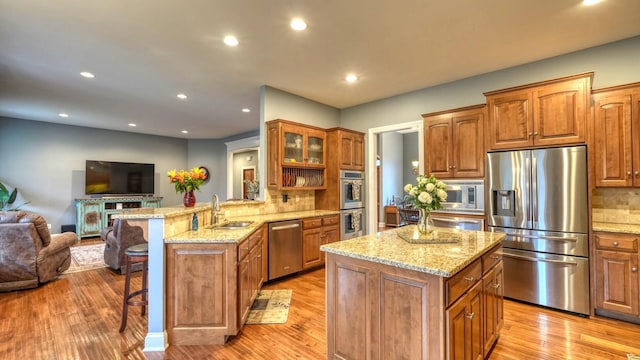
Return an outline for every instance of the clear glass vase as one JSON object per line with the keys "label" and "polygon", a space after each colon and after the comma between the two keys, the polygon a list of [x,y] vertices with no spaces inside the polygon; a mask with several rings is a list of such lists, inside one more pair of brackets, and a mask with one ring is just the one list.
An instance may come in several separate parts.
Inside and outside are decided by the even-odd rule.
{"label": "clear glass vase", "polygon": [[418,231],[422,234],[430,234],[433,230],[433,223],[430,217],[430,210],[424,209],[420,208],[422,209],[419,209],[419,215],[417,225]]}

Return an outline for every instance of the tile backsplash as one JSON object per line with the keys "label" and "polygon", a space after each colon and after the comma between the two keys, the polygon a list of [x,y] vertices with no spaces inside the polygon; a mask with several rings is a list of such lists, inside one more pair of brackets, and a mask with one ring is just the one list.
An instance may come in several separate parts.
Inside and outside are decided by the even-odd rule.
{"label": "tile backsplash", "polygon": [[[249,201],[221,203],[221,209],[226,217],[232,217],[268,214],[285,212],[315,210],[315,192],[311,190],[279,191],[265,189],[263,196],[265,201]],[[283,195],[287,194],[287,201],[284,203]]]}
{"label": "tile backsplash", "polygon": [[592,218],[593,222],[621,223],[622,224],[640,224],[640,189],[630,188],[598,188],[593,190],[592,199]]}

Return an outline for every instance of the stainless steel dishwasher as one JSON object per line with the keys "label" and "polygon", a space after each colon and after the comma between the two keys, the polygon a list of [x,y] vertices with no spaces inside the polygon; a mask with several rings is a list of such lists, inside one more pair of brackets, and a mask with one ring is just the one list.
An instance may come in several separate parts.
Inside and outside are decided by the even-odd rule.
{"label": "stainless steel dishwasher", "polygon": [[270,280],[300,271],[302,268],[302,245],[301,220],[292,220],[273,223],[269,223],[269,233],[268,237],[269,247],[269,272],[268,279]]}

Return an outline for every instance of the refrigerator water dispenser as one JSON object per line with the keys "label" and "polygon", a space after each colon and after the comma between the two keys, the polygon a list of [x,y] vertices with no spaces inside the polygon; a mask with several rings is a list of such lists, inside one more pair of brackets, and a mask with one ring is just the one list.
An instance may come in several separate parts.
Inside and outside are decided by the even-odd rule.
{"label": "refrigerator water dispenser", "polygon": [[515,217],[515,190],[492,190],[492,199],[494,212],[493,215],[506,216]]}

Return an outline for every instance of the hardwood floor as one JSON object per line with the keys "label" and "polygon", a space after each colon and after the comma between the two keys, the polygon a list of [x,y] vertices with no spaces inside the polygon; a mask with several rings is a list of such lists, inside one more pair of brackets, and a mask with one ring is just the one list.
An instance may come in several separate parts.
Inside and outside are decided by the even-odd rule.
{"label": "hardwood floor", "polygon": [[[324,288],[324,268],[266,284],[265,289],[293,289],[292,303],[287,324],[246,326],[239,336],[232,338],[223,346],[171,346],[164,352],[142,353],[146,322],[138,308],[131,308],[127,328],[122,334],[118,333],[124,278],[107,268],[65,275],[36,289],[0,293],[0,359],[60,359],[279,359],[324,359],[326,351]],[[626,359],[626,352],[640,353],[640,326],[598,317],[589,319],[511,301],[505,301],[505,322],[501,337],[489,359]],[[133,286],[140,286],[140,273],[135,273]]]}

